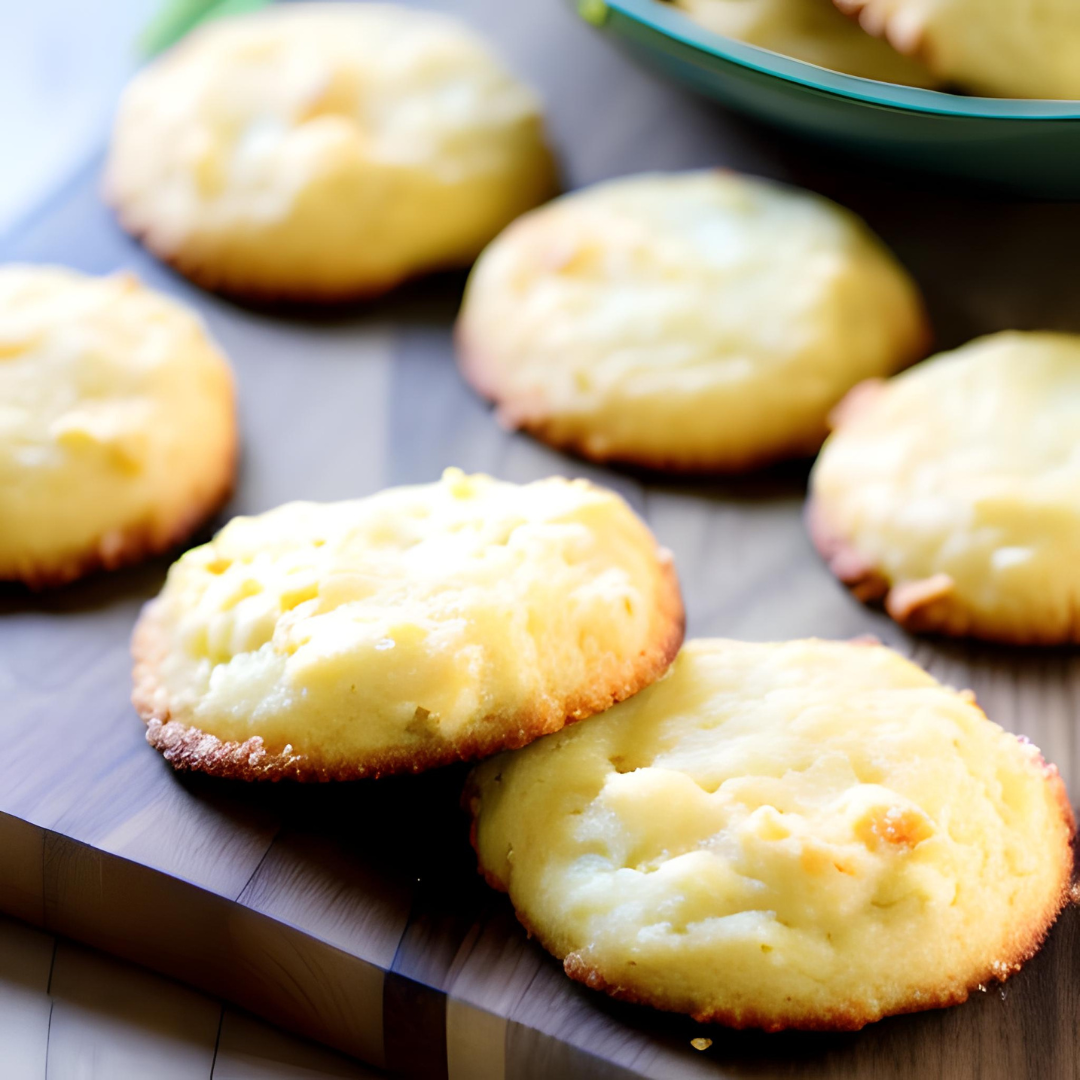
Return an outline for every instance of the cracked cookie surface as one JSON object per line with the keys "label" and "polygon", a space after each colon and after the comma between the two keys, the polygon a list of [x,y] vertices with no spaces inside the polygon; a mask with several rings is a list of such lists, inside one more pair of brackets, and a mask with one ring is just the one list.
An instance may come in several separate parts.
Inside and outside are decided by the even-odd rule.
{"label": "cracked cookie surface", "polygon": [[175,767],[246,779],[341,779],[423,769],[516,747],[608,707],[652,682],[668,668],[683,639],[683,610],[671,557],[618,495],[589,483],[557,478],[519,485],[448,470],[440,483],[389,489],[367,498],[337,503],[291,503],[255,517],[234,519],[207,544],[188,552],[173,566],[161,595],[147,606],[133,637],[135,706],[148,725],[148,738]]}
{"label": "cracked cookie surface", "polygon": [[599,717],[484,763],[473,771],[466,792],[480,868],[490,883],[507,891],[522,921],[574,978],[617,997],[743,1028],[855,1029],[884,1016],[961,1002],[980,984],[1007,976],[1035,951],[1066,900],[1071,876],[1073,819],[1062,780],[1033,747],[987,720],[969,693],[957,693],[889,649],[876,644],[803,641],[768,644],[696,639],[686,645],[665,679]]}
{"label": "cracked cookie surface", "polygon": [[1080,641],[1080,452],[1080,336],[1044,333],[1000,333],[940,355],[887,382],[859,386],[836,412],[836,429],[824,447],[811,476],[808,521],[814,542],[836,575],[864,600],[883,599],[890,614],[908,629],[987,638],[1015,644],[1056,644]]}

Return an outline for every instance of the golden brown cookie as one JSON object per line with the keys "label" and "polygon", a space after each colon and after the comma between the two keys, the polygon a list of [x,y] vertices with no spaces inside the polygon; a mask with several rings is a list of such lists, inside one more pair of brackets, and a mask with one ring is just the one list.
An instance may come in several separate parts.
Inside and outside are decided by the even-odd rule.
{"label": "golden brown cookie", "polygon": [[536,96],[504,70],[482,41],[454,19],[430,12],[377,3],[276,4],[263,11],[209,22],[135,77],[120,105],[106,172],[105,192],[125,227],[159,256],[205,287],[256,300],[334,302],[374,296],[420,273],[468,265],[503,225],[551,195],[557,182]]}
{"label": "golden brown cookie", "polygon": [[229,366],[194,313],[123,274],[97,278],[58,268],[14,265],[0,268],[0,581],[22,581],[34,588],[61,584],[96,569],[118,567],[165,550],[184,539],[225,501],[233,484],[237,446],[233,382]]}
{"label": "golden brown cookie", "polygon": [[860,386],[837,412],[836,429],[825,446],[811,476],[808,522],[813,540],[835,575],[864,600],[883,600],[890,615],[909,630],[980,637],[1017,644],[1080,643],[1080,455],[1077,450],[1080,427],[1080,335],[1003,332],[932,359],[891,380]]}
{"label": "golden brown cookie", "polygon": [[924,355],[929,331],[918,291],[903,269],[855,216],[821,197],[755,178],[713,170],[623,178],[565,196],[519,219],[482,254],[470,278],[457,328],[460,368],[475,389],[495,402],[501,421],[590,458],[679,471],[732,472],[815,452],[825,437],[827,413],[850,388],[864,378],[891,373]]}
{"label": "golden brown cookie", "polygon": [[242,779],[342,779],[424,769],[517,746],[609,707],[657,679],[668,668],[683,638],[683,610],[672,560],[618,495],[582,481],[555,478],[521,486],[448,470],[441,483],[390,489],[364,499],[332,504],[292,503],[256,517],[234,519],[208,544],[187,553],[172,568],[162,594],[145,609],[134,634],[134,703],[148,726],[148,738],[175,767]]}
{"label": "golden brown cookie", "polygon": [[688,642],[666,678],[598,717],[483,763],[473,771],[466,792],[480,868],[491,884],[507,891],[521,921],[578,981],[619,998],[737,1027],[852,1031],[882,1017],[963,1002],[974,989],[1011,975],[1037,950],[1070,894],[1074,819],[1061,778],[1034,747],[987,720],[969,692],[957,693],[887,648],[874,644],[806,641],[766,644],[701,640]]}

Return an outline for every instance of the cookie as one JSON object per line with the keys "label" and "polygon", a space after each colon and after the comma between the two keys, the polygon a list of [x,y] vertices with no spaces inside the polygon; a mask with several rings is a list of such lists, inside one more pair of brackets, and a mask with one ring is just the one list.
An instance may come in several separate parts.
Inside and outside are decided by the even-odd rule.
{"label": "cookie", "polygon": [[0,273],[0,581],[21,581],[34,588],[62,584],[96,569],[118,567],[167,549],[185,538],[226,500],[234,479],[237,439],[233,384],[229,366],[194,313],[146,287],[128,273],[97,278],[54,267],[8,265]]}
{"label": "cookie", "polygon": [[954,1004],[988,982],[1006,978],[1036,951],[1068,897],[1072,868],[1073,815],[1060,777],[1034,747],[987,720],[969,692],[957,693],[881,645],[813,641],[755,644],[694,640],[682,650],[667,678],[599,717],[476,767],[465,790],[481,870],[491,884],[508,892],[522,922],[576,979],[619,998],[738,1027],[853,1030],[885,1016]]}
{"label": "cookie", "polygon": [[918,290],[903,269],[854,215],[815,195],[762,180],[714,170],[676,174],[651,174],[604,183],[558,200],[515,221],[483,254],[470,277],[457,329],[461,371],[478,392],[496,402],[500,420],[590,458],[676,471],[731,472],[817,451],[826,433],[828,412],[849,388],[866,377],[891,373],[924,354],[929,332]]}
{"label": "cookie", "polygon": [[901,55],[887,43],[863,32],[855,22],[841,14],[835,7],[820,0],[676,0],[676,5],[692,19],[713,32],[825,68],[869,79],[914,86],[933,87],[939,81],[917,60]]}
{"label": "cookie", "polygon": [[417,274],[470,264],[482,247],[514,217],[547,198],[555,188],[555,173],[535,95],[509,75],[481,41],[454,19],[428,12],[374,3],[276,4],[264,11],[209,22],[134,78],[121,103],[106,171],[105,192],[124,226],[159,256],[204,287],[259,301],[335,302],[376,295]]}
{"label": "cookie", "polygon": [[175,767],[242,779],[343,779],[420,770],[521,745],[599,711],[643,688],[666,671],[682,641],[683,610],[672,560],[619,496],[585,482],[555,478],[521,486],[449,469],[439,483],[390,489],[367,498],[330,504],[292,503],[255,517],[234,519],[210,543],[188,552],[173,566],[160,596],[146,608],[134,633],[134,704],[148,726],[148,738]]}
{"label": "cookie", "polygon": [[976,94],[1005,97],[1057,99],[1080,99],[1080,7],[1072,0],[977,0],[833,0],[841,11],[857,17],[864,30],[884,38],[901,53],[919,60],[936,76]]}
{"label": "cookie", "polygon": [[909,630],[980,637],[1015,644],[1080,643],[1080,548],[1080,336],[1042,333],[1000,333],[932,359],[890,381],[859,387],[837,412],[836,427],[812,473],[808,519],[813,540],[835,574],[863,600],[883,600],[890,615]]}

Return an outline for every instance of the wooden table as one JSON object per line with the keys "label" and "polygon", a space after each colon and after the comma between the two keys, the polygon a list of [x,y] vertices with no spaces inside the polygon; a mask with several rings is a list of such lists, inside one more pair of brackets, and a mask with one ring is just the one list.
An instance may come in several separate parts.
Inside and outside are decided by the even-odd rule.
{"label": "wooden table", "polygon": [[[518,927],[506,902],[480,884],[456,802],[463,772],[455,767],[421,777],[323,788],[247,787],[176,776],[143,741],[143,728],[129,705],[128,633],[141,603],[159,590],[168,560],[37,596],[9,588],[0,597],[0,909],[50,931],[138,961],[374,1064],[409,1074],[471,1080],[564,1077],[1076,1077],[1080,1031],[1080,916],[1068,911],[1043,951],[1020,976],[956,1009],[888,1020],[851,1036],[782,1036],[736,1033],[615,1003],[574,984]],[[260,511],[292,498],[332,499],[367,494],[389,484],[433,480],[448,463],[522,482],[553,473],[589,476],[620,489],[675,553],[688,600],[689,632],[760,639],[876,633],[954,685],[974,687],[992,718],[1034,739],[1060,766],[1075,795],[1080,778],[1080,671],[1074,651],[1016,651],[908,638],[883,617],[856,604],[834,583],[812,551],[800,522],[805,466],[723,483],[683,483],[590,467],[501,429],[455,373],[449,336],[463,278],[440,277],[361,310],[300,316],[250,311],[201,293],[159,266],[121,234],[97,198],[98,158],[0,250],[2,258],[62,262],[91,272],[126,267],[199,308],[238,370],[246,451],[233,513]],[[466,0],[449,6],[493,37],[517,68],[543,90],[569,186],[650,168],[730,165],[815,187],[862,212],[915,272],[926,292],[941,346],[1005,327],[1080,329],[1075,262],[1080,246],[1080,205],[1007,205],[875,173],[738,121],[637,71],[555,0]],[[702,1053],[689,1044],[699,1034],[714,1040]]]}
{"label": "wooden table", "polygon": [[299,1039],[232,1007],[149,971],[48,934],[12,919],[0,917],[0,1074],[7,1080],[234,1080],[376,1080],[384,1074],[309,1041]]}

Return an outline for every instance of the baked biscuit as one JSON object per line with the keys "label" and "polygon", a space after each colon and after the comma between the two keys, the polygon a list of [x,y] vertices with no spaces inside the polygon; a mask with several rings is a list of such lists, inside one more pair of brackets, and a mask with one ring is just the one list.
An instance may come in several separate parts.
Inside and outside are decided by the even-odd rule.
{"label": "baked biscuit", "polygon": [[186,553],[173,567],[161,595],[146,608],[134,634],[134,705],[148,725],[148,738],[175,767],[242,779],[330,780],[419,770],[519,746],[633,694],[665,672],[682,642],[683,611],[671,558],[618,495],[588,483],[555,478],[521,486],[448,470],[440,483],[390,489],[365,499],[330,504],[292,503],[256,517],[234,519],[209,544]]}
{"label": "baked biscuit", "polygon": [[124,274],[98,278],[52,267],[11,265],[0,268],[0,581],[20,580],[34,588],[61,584],[90,571],[127,564],[177,544],[226,500],[234,478],[237,438],[232,377],[227,363],[193,313]]}
{"label": "baked biscuit", "polygon": [[829,3],[821,0],[676,0],[676,5],[695,21],[718,34],[829,69],[865,78],[914,86],[931,87],[938,81],[919,61],[901,55],[887,43],[863,32],[854,21],[844,16]]}
{"label": "baked biscuit", "polygon": [[536,97],[507,73],[479,39],[453,19],[436,14],[374,3],[308,4],[275,4],[266,11],[209,22],[136,77],[124,95],[114,132],[104,186],[124,225],[159,256],[205,287],[260,300],[341,301],[382,293],[404,279],[434,270],[467,265],[504,225],[554,192],[555,176]]}
{"label": "baked biscuit", "polygon": [[808,519],[814,541],[835,574],[863,600],[882,599],[893,618],[910,630],[974,636],[1018,644],[1080,643],[1080,336],[1002,332],[933,359],[888,382],[861,386],[837,412],[837,426],[813,471]]}
{"label": "baked biscuit", "polygon": [[667,678],[601,716],[474,769],[466,791],[481,870],[492,885],[507,890],[522,922],[576,979],[619,998],[738,1027],[853,1030],[888,1015],[959,1003],[977,986],[1009,976],[1036,951],[1067,898],[1071,879],[1073,818],[1062,780],[1033,747],[988,721],[969,693],[956,693],[884,646],[816,641],[763,644],[694,640],[683,649]]}
{"label": "baked biscuit", "polygon": [[955,83],[976,94],[1019,98],[1080,99],[1080,8],[1074,0],[920,0],[835,0],[836,5],[847,14],[857,15],[864,29],[889,41],[901,53],[921,60],[937,78]]}
{"label": "baked biscuit", "polygon": [[828,411],[850,387],[866,377],[891,373],[924,354],[928,333],[922,303],[910,278],[856,217],[823,198],[766,181],[715,170],[622,178],[564,197],[518,220],[483,253],[469,280],[458,328],[460,362],[465,376],[479,392],[497,403],[500,420],[591,458],[686,471],[736,471],[815,451],[825,436]]}

